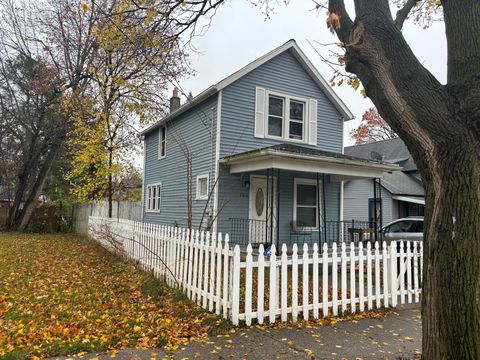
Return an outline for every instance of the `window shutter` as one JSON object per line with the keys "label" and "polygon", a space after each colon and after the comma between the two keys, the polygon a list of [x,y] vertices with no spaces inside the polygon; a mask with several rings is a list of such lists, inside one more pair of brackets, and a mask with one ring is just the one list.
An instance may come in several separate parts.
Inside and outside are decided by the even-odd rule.
{"label": "window shutter", "polygon": [[309,99],[309,106],[308,133],[308,144],[313,145],[317,145],[317,100],[313,99]]}
{"label": "window shutter", "polygon": [[255,96],[255,125],[254,136],[256,137],[263,138],[265,131],[265,94],[266,92],[264,88],[256,87]]}

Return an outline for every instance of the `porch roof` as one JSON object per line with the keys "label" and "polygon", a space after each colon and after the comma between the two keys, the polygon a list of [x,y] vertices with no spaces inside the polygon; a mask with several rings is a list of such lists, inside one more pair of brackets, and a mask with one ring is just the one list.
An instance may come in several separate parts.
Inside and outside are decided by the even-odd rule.
{"label": "porch roof", "polygon": [[220,160],[222,164],[230,166],[230,173],[236,173],[249,172],[270,169],[279,169],[303,172],[331,174],[340,180],[358,178],[372,178],[381,177],[383,172],[399,170],[402,169],[398,165],[384,162],[364,159],[337,153],[331,152],[290,144],[279,144],[272,146],[253,150],[225,157]]}

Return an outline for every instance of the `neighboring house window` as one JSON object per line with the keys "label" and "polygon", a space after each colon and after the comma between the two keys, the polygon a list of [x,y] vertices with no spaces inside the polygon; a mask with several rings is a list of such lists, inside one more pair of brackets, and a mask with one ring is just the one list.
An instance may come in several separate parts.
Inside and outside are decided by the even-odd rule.
{"label": "neighboring house window", "polygon": [[201,175],[197,176],[197,180],[196,197],[197,200],[207,200],[208,198],[208,182],[209,178],[208,174],[206,175]]}
{"label": "neighboring house window", "polygon": [[317,184],[316,180],[302,179],[295,179],[294,184],[294,221],[296,227],[305,228],[318,228],[318,201]]}
{"label": "neighboring house window", "polygon": [[161,184],[159,183],[160,184],[155,184],[147,185],[146,204],[146,211],[149,212],[160,212],[161,204]]}
{"label": "neighboring house window", "polygon": [[166,126],[161,126],[159,129],[159,149],[158,158],[160,159],[165,157],[166,155]]}
{"label": "neighboring house window", "polygon": [[267,137],[282,138],[286,140],[294,140],[304,142],[306,141],[305,123],[307,111],[307,102],[297,98],[269,93],[268,94],[268,106]]}

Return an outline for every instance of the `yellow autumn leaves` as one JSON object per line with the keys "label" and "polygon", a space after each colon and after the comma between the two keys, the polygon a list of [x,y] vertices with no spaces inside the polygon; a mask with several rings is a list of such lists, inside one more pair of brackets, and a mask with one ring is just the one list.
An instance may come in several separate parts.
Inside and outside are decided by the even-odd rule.
{"label": "yellow autumn leaves", "polygon": [[133,265],[122,262],[87,240],[80,240],[72,235],[10,235],[0,234],[0,358],[8,353],[33,357],[44,357],[65,354],[131,347],[150,348],[160,346],[175,348],[186,341],[206,338],[209,327],[214,327],[222,321],[187,302],[173,290],[164,287],[153,277],[138,270]]}

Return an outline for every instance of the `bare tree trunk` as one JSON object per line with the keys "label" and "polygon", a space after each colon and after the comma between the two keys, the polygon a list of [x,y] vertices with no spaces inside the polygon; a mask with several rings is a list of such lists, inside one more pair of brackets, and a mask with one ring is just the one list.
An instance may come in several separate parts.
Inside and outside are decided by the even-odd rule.
{"label": "bare tree trunk", "polygon": [[61,140],[57,139],[55,144],[52,145],[50,150],[41,168],[31,192],[21,212],[19,218],[15,222],[15,228],[21,231],[25,230],[31,219],[31,217],[35,209],[39,196],[40,196],[51,168],[61,146]]}

